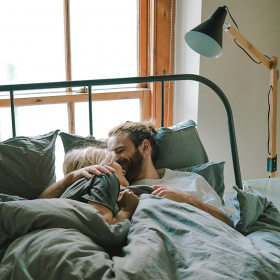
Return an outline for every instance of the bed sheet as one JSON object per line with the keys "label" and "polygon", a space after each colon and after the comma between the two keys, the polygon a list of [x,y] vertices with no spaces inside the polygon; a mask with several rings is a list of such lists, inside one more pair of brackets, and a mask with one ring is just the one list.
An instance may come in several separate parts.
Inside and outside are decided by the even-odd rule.
{"label": "bed sheet", "polygon": [[273,231],[255,228],[247,237],[208,214],[190,205],[156,197],[148,194],[143,194],[131,222],[127,220],[117,224],[109,226],[104,221],[101,215],[90,205],[66,199],[53,199],[13,201],[0,203],[0,238],[1,252],[0,279],[49,279],[57,280],[66,279],[173,279],[280,279],[280,253],[278,244],[280,240],[280,229]]}

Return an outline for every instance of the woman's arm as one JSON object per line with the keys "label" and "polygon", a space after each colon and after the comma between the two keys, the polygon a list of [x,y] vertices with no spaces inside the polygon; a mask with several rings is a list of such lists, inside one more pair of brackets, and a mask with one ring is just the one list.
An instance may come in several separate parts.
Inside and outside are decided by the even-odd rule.
{"label": "woman's arm", "polygon": [[202,202],[195,198],[189,194],[180,192],[170,187],[166,186],[153,186],[156,190],[151,194],[154,195],[172,200],[181,203],[187,203],[200,209],[208,213],[214,217],[225,223],[230,226],[233,227],[233,226],[232,222],[228,216],[216,208],[208,204]]}
{"label": "woman's arm", "polygon": [[98,165],[91,165],[93,166],[86,167],[72,172],[66,175],[64,178],[57,182],[53,184],[43,191],[38,197],[38,199],[45,198],[59,198],[63,193],[66,189],[78,180],[84,177],[88,179],[92,178],[92,174],[99,176],[103,173],[108,174],[111,172],[115,172],[115,169],[109,166],[105,165],[104,166]]}

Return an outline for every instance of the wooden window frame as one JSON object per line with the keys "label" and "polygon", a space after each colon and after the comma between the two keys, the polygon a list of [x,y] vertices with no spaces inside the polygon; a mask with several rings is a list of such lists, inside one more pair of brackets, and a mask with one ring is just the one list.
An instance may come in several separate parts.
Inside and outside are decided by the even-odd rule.
{"label": "wooden window frame", "polygon": [[[174,28],[176,0],[138,0],[139,8],[139,28],[138,32],[139,36],[138,57],[138,76],[144,76],[174,74]],[[140,98],[141,102],[141,121],[151,117],[157,120],[157,127],[160,127],[161,109],[161,87],[160,83],[145,84],[143,83],[136,89],[129,89],[115,90],[95,92],[92,96],[92,100],[118,100],[124,98]],[[69,87],[64,94],[55,94],[47,96],[42,94],[23,97],[16,94],[14,101],[15,106],[26,106],[46,104],[68,103],[69,129],[70,133],[75,133],[75,117],[74,102],[86,102],[89,99],[87,93],[74,93]],[[64,0],[65,47],[66,81],[72,80],[71,69],[70,21],[69,0]],[[173,124],[173,82],[165,82],[165,109],[164,124],[168,126]],[[10,107],[10,100],[6,97],[0,99],[0,107]]]}
{"label": "wooden window frame", "polygon": [[[139,0],[139,75],[144,76],[163,75],[174,74],[174,62],[175,18],[176,0]],[[150,117],[156,119],[157,123],[157,127],[159,127],[161,122],[161,87],[160,83],[153,83],[148,85],[141,85],[141,87],[145,87],[151,89],[150,109],[151,107]],[[166,82],[164,87],[165,95],[164,102],[165,106],[164,123],[165,126],[173,125],[173,82]]]}

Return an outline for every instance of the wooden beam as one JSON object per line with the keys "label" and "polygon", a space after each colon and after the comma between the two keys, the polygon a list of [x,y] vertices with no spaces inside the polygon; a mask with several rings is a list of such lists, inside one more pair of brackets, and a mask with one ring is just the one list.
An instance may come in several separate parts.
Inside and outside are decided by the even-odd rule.
{"label": "wooden beam", "polygon": [[[276,143],[277,131],[277,103],[278,81],[278,58],[276,57],[272,57],[271,62],[272,62],[272,66],[270,72],[270,83],[271,89],[269,99],[270,108],[269,117],[269,153],[268,157],[272,159],[276,157],[276,147],[277,141]],[[269,172],[268,175],[270,177],[275,177],[275,171],[273,172]]]}
{"label": "wooden beam", "polygon": [[[150,0],[149,11],[149,45],[148,55],[149,53],[148,75],[165,75],[174,73],[174,33],[176,0]],[[148,86],[151,88],[151,94],[152,106],[151,111],[152,117],[156,119],[157,123],[157,127],[159,127],[161,123],[161,83],[154,83]],[[165,103],[164,125],[167,126],[173,125],[173,82],[166,82],[164,88],[165,94],[164,105]]]}
{"label": "wooden beam", "polygon": [[[72,78],[71,73],[71,50],[70,29],[70,5],[69,0],[64,0],[64,15],[65,35],[65,56],[66,62],[65,60],[66,66],[66,80],[70,82]],[[69,129],[70,133],[75,134],[75,122],[74,109],[74,105],[71,101],[68,105],[68,113]],[[67,92],[71,93],[72,89],[71,88],[67,88]]]}
{"label": "wooden beam", "polygon": [[[148,38],[149,34],[148,25],[148,14],[149,10],[148,5],[148,1],[146,0],[140,0],[139,3],[139,20],[138,24],[139,28],[138,36],[138,45],[139,43],[138,52],[138,75],[141,76],[147,76],[148,74],[148,67],[147,69],[148,63]],[[146,88],[148,84],[144,83],[143,83],[138,86]]]}
{"label": "wooden beam", "polygon": [[[54,104],[74,102],[88,102],[88,93],[73,93],[71,94],[59,95],[35,97],[29,96],[31,97],[23,97],[15,96],[14,102],[15,106],[26,106],[39,105]],[[144,89],[140,89],[131,90],[123,92],[116,91],[112,92],[108,92],[92,93],[92,101],[114,100],[125,99],[137,99],[135,98],[144,99],[144,92],[146,91],[150,92],[150,90]],[[8,96],[5,98],[0,98],[0,107],[10,107],[10,99]],[[148,113],[149,109],[145,109]],[[145,102],[148,97],[146,96]]]}
{"label": "wooden beam", "polygon": [[248,52],[251,56],[257,60],[259,60],[266,69],[269,70],[271,69],[271,61],[266,57],[255,47],[242,35],[232,26],[230,25],[227,26],[229,27],[225,29],[226,33],[236,40],[237,43]]}
{"label": "wooden beam", "polygon": [[147,91],[143,91],[143,98],[141,100],[141,121],[143,121],[149,119],[151,115],[151,91],[145,90]]}

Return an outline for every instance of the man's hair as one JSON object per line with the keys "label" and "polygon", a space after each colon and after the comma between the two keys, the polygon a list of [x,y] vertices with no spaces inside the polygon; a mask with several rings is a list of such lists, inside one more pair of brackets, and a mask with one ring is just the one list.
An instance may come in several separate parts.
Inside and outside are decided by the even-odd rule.
{"label": "man's hair", "polygon": [[129,135],[130,140],[134,143],[135,148],[138,148],[142,143],[145,139],[149,141],[151,145],[152,150],[151,153],[152,161],[154,162],[158,153],[158,145],[155,136],[157,133],[155,126],[155,122],[156,123],[154,119],[150,119],[142,122],[135,122],[127,121],[113,128],[109,131],[108,136],[110,137],[114,135],[117,135],[123,132],[127,132]]}
{"label": "man's hair", "polygon": [[89,146],[89,147],[84,148],[80,148],[74,149],[65,154],[65,158],[64,156],[63,171],[64,175],[66,175],[71,172],[91,165],[108,165],[112,164],[115,160],[116,156],[114,152],[104,149]]}

